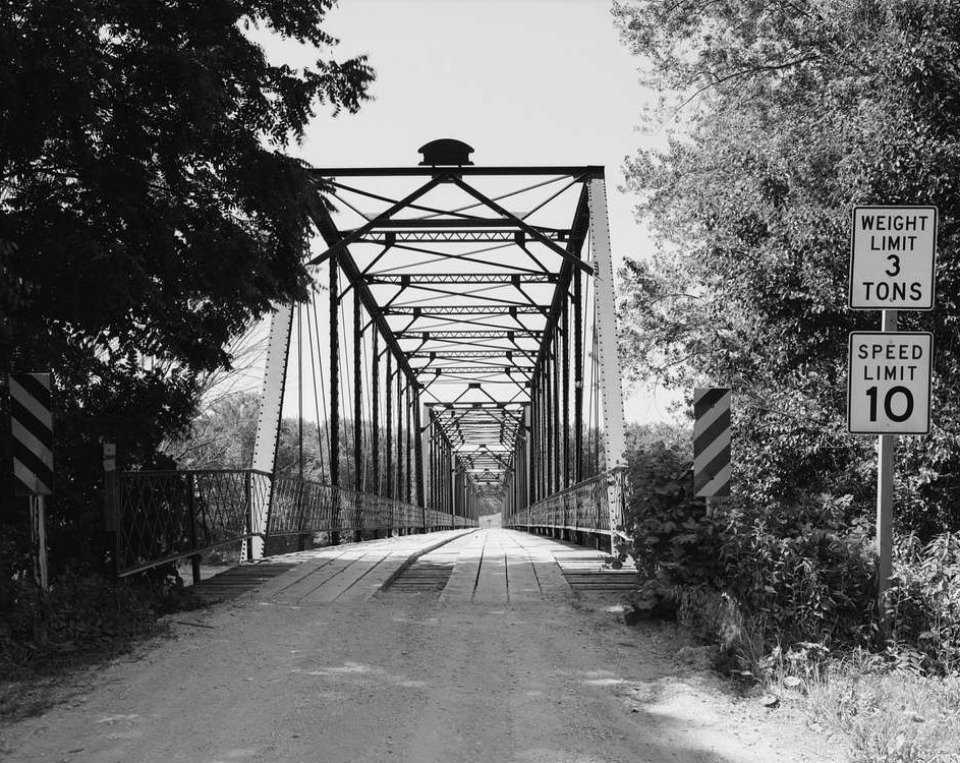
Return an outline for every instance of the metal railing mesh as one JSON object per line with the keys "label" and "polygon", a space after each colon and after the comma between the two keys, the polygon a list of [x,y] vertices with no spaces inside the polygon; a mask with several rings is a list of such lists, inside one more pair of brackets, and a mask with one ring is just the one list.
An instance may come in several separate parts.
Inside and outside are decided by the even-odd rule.
{"label": "metal railing mesh", "polygon": [[[388,534],[396,530],[434,530],[476,526],[477,520],[415,506],[401,501],[295,478],[276,477],[255,470],[163,471],[116,472],[106,487],[114,512],[117,542],[116,559],[118,574],[124,576],[179,559],[198,555],[213,547],[254,537],[331,533],[372,532]],[[257,509],[269,505],[271,510],[261,525]]]}
{"label": "metal railing mesh", "polygon": [[531,505],[518,509],[504,519],[504,527],[544,527],[610,533],[609,502],[611,498],[619,509],[618,514],[622,521],[625,496],[625,468],[617,468],[595,476],[547,497]]}

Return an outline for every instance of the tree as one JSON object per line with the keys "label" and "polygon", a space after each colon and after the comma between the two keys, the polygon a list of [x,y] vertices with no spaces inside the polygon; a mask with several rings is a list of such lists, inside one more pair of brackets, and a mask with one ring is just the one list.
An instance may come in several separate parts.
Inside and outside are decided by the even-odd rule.
{"label": "tree", "polygon": [[641,195],[641,208],[662,243],[652,262],[627,263],[623,321],[628,364],[636,375],[652,374],[667,385],[682,388],[709,381],[736,388],[739,411],[735,423],[737,478],[743,497],[767,505],[784,505],[818,492],[853,496],[853,508],[866,513],[872,498],[872,441],[845,434],[846,338],[850,330],[879,328],[876,314],[851,312],[845,307],[851,210],[855,204],[936,204],[941,214],[936,311],[900,314],[904,330],[932,330],[936,339],[935,428],[928,438],[904,438],[900,448],[899,520],[926,533],[958,521],[960,449],[956,443],[958,390],[948,382],[958,374],[958,297],[957,214],[960,209],[960,74],[955,65],[960,33],[952,20],[960,6],[955,0],[651,0],[614,4],[623,39],[644,62],[647,81],[663,90],[665,108],[680,109],[684,124],[665,152],[645,151],[628,161],[628,187]]}
{"label": "tree", "polygon": [[[321,27],[334,0],[171,0],[147,3],[132,0],[26,0],[0,6],[0,239],[1,307],[0,378],[12,371],[54,370],[57,386],[57,521],[64,530],[98,502],[92,492],[99,466],[99,437],[117,442],[122,465],[151,463],[162,440],[190,423],[199,376],[229,365],[228,341],[274,304],[304,296],[309,233],[308,202],[314,191],[303,163],[283,153],[290,141],[299,139],[318,106],[353,112],[360,108],[374,74],[363,57],[338,62],[330,56],[336,42]],[[263,50],[244,34],[254,24],[317,49],[317,63],[300,71],[268,61]]]}

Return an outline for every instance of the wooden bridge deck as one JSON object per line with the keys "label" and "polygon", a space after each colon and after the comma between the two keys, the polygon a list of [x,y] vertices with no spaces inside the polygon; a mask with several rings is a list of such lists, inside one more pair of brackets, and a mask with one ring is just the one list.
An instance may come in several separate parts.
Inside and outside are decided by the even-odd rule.
{"label": "wooden bridge deck", "polygon": [[631,588],[636,575],[629,565],[618,571],[606,565],[607,555],[592,549],[512,530],[492,528],[475,530],[457,530],[336,546],[274,557],[264,563],[245,565],[197,585],[197,593],[206,599],[229,598],[252,590],[262,599],[297,606],[363,601],[378,595],[396,596],[414,594],[438,596],[441,601],[483,604],[505,604],[554,599],[568,596],[575,590],[599,590],[622,591]]}

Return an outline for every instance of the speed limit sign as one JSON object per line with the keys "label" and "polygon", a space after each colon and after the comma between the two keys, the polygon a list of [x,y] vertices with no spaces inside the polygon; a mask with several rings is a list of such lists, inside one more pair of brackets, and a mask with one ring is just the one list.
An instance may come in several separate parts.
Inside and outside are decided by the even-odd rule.
{"label": "speed limit sign", "polygon": [[848,428],[851,433],[872,434],[927,434],[930,428],[930,409],[933,336],[927,332],[852,332],[850,336],[850,355],[848,385]]}

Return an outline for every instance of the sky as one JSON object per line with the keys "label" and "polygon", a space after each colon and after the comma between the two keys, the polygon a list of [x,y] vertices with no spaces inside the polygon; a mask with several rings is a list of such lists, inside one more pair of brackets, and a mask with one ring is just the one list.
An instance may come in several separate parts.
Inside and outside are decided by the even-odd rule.
{"label": "sky", "polygon": [[[647,257],[654,246],[634,218],[635,198],[620,191],[624,159],[641,148],[662,146],[663,137],[636,129],[647,95],[638,83],[637,62],[621,43],[610,12],[611,0],[342,0],[325,22],[325,30],[341,40],[334,54],[340,59],[366,53],[377,75],[372,98],[355,116],[344,112],[334,119],[321,109],[294,152],[317,167],[404,166],[420,162],[418,147],[436,138],[453,137],[474,147],[473,161],[479,165],[605,165],[610,221],[615,267],[625,258]],[[667,420],[674,396],[661,389],[627,390],[626,419],[641,422]],[[280,43],[261,32],[257,35],[271,58],[297,66],[310,62],[316,54],[293,43]]]}

